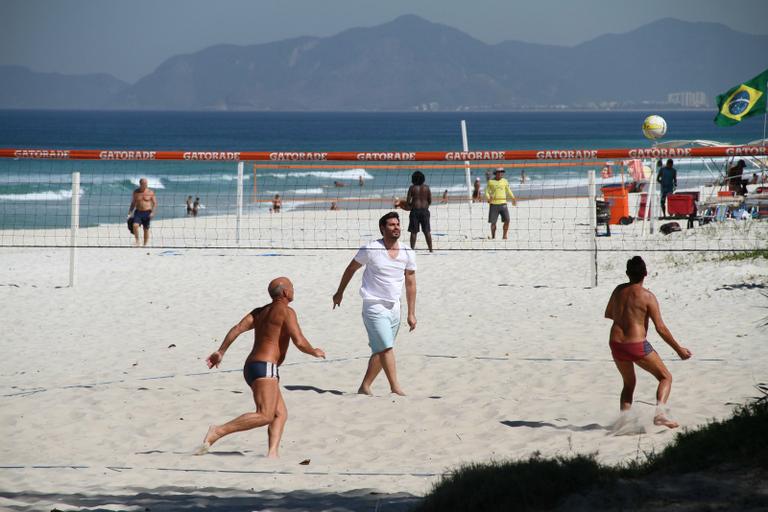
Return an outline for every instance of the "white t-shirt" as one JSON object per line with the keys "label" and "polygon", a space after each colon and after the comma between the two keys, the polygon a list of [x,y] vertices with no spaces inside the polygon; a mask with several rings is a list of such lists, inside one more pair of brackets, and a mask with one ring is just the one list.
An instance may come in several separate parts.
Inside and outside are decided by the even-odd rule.
{"label": "white t-shirt", "polygon": [[393,259],[389,255],[382,238],[371,242],[360,248],[353,260],[365,266],[360,293],[363,300],[372,300],[393,303],[399,303],[406,270],[416,271],[415,253],[412,249],[398,242],[399,250],[397,257]]}

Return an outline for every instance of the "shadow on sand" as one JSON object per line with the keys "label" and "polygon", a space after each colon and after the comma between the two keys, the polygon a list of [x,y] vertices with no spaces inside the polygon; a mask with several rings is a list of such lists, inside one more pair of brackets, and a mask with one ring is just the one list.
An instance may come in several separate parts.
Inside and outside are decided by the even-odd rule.
{"label": "shadow on sand", "polygon": [[546,427],[561,430],[569,430],[574,432],[578,432],[600,430],[604,430],[608,431],[609,427],[594,423],[582,426],[572,425],[556,425],[552,423],[537,421],[521,421],[523,420],[515,421],[506,420],[499,422],[507,426],[515,428],[519,427],[538,428]]}
{"label": "shadow on sand", "polygon": [[70,510],[74,507],[95,511],[131,510],[158,512],[205,510],[215,512],[223,512],[249,510],[279,510],[283,512],[316,511],[332,510],[336,512],[376,510],[382,512],[398,512],[410,510],[422,499],[406,493],[388,494],[378,493],[369,489],[363,489],[341,493],[319,493],[307,491],[296,491],[285,493],[267,491],[259,492],[238,491],[216,488],[189,488],[168,486],[152,489],[134,488],[125,490],[127,494],[133,491],[134,495],[90,494],[24,493],[0,492],[0,504],[4,510],[21,511],[33,508],[40,510]]}
{"label": "shadow on sand", "polygon": [[290,391],[312,391],[316,392],[320,394],[325,393],[330,393],[334,395],[341,395],[345,394],[341,391],[332,389],[322,389],[314,386],[308,385],[287,385],[283,387]]}

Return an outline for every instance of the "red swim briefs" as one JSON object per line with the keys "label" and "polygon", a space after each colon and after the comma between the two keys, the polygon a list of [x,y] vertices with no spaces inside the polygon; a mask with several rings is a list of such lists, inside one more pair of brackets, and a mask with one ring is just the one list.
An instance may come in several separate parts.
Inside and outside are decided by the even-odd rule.
{"label": "red swim briefs", "polygon": [[620,343],[612,341],[609,344],[613,358],[618,361],[626,361],[635,362],[654,352],[654,350],[650,343],[646,340],[638,342]]}

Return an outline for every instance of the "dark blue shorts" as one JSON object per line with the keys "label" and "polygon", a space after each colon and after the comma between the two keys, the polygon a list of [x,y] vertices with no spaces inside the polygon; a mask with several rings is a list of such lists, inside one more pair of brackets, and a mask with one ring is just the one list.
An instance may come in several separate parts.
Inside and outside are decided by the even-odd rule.
{"label": "dark blue shorts", "polygon": [[139,224],[146,229],[149,229],[150,225],[150,220],[151,210],[141,211],[136,210],[133,215],[134,225]]}
{"label": "dark blue shorts", "polygon": [[430,219],[430,211],[425,208],[416,208],[410,211],[408,231],[412,233],[418,233],[420,228],[423,233],[427,234],[431,232]]}
{"label": "dark blue shorts", "polygon": [[278,365],[272,362],[258,361],[252,361],[245,364],[243,371],[246,382],[250,387],[254,380],[265,378],[275,378],[279,380],[279,372]]}

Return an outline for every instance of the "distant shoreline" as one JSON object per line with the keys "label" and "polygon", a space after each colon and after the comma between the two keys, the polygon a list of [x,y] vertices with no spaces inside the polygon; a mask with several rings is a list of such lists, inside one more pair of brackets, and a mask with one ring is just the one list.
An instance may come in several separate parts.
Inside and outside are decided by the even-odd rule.
{"label": "distant shoreline", "polygon": [[584,108],[547,108],[525,109],[509,109],[501,110],[491,109],[445,110],[421,111],[412,109],[402,110],[297,110],[265,109],[261,110],[251,109],[195,109],[191,110],[155,109],[95,109],[15,108],[0,108],[0,112],[89,112],[96,113],[100,112],[109,113],[248,113],[323,114],[407,114],[411,113],[427,115],[436,114],[451,114],[514,113],[588,113],[613,112],[617,113],[648,112],[662,113],[667,112],[710,112],[714,115],[716,111],[711,108],[643,108],[588,109]]}

